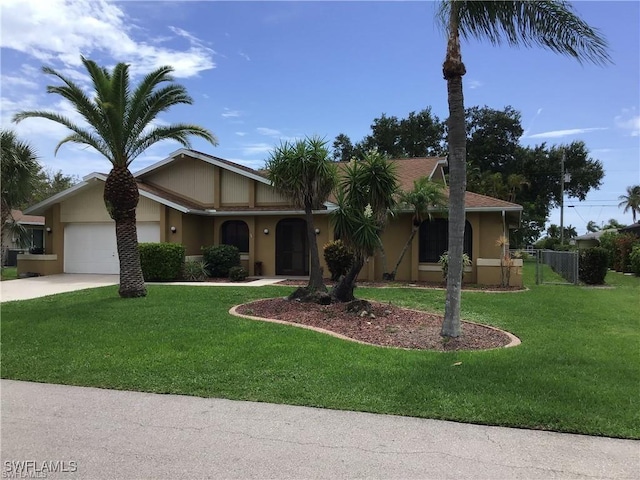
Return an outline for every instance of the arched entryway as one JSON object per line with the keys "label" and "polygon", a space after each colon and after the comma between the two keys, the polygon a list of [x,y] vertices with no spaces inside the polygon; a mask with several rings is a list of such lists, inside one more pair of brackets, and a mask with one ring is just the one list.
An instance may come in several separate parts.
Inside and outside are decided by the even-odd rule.
{"label": "arched entryway", "polygon": [[276,275],[305,276],[309,274],[309,251],[307,243],[306,221],[302,219],[284,219],[279,221],[276,227]]}

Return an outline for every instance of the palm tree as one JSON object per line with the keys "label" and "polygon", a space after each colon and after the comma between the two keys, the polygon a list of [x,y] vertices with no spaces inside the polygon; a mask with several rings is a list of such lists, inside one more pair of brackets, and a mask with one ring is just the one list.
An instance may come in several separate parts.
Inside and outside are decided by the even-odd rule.
{"label": "palm tree", "polygon": [[312,295],[318,292],[326,293],[327,289],[324,283],[320,262],[313,218],[313,210],[321,209],[336,185],[337,167],[330,159],[327,142],[317,137],[313,137],[297,141],[293,143],[285,142],[274,149],[266,163],[269,178],[275,188],[292,201],[295,206],[305,210],[307,234],[311,262],[309,282],[306,288],[306,293]]}
{"label": "palm tree", "polygon": [[398,269],[417,232],[425,216],[429,218],[431,217],[430,209],[443,206],[445,202],[442,185],[431,181],[428,177],[422,177],[414,182],[414,188],[410,191],[402,191],[399,197],[399,204],[404,208],[410,208],[413,214],[411,233],[401,252],[393,270],[388,276],[389,280],[394,280]]}
{"label": "palm tree", "polygon": [[59,142],[55,150],[55,154],[63,144],[70,142],[89,146],[104,156],[113,165],[105,183],[104,199],[107,210],[115,222],[118,255],[120,264],[120,279],[119,296],[124,297],[136,297],[147,296],[140,263],[136,226],[136,208],[140,197],[135,179],[129,169],[131,162],[152,145],[163,140],[172,139],[190,149],[189,135],[196,135],[216,145],[217,141],[212,133],[200,126],[182,123],[167,125],[158,125],[154,123],[158,115],[179,104],[192,104],[193,100],[182,85],[173,82],[172,67],[163,66],[146,75],[132,91],[129,78],[129,65],[120,62],[110,71],[81,56],[82,62],[92,81],[95,97],[90,99],[80,87],[68,78],[48,67],[43,67],[43,72],[59,79],[64,85],[48,86],[46,92],[57,94],[67,100],[83,118],[87,125],[74,124],[69,118],[55,112],[38,110],[20,112],[14,116],[15,123],[31,117],[45,118],[67,127],[72,132]]}
{"label": "palm tree", "polygon": [[31,197],[37,176],[41,168],[37,160],[37,156],[29,144],[19,140],[15,133],[10,130],[0,130],[0,143],[1,181],[1,192],[0,225],[3,231],[8,231],[10,236],[16,239],[16,243],[21,247],[27,247],[30,242],[26,228],[14,220],[12,214],[12,209],[17,208],[21,205],[27,203]]}
{"label": "palm tree", "polygon": [[333,223],[335,233],[354,254],[354,258],[346,275],[342,276],[330,293],[333,301],[346,302],[354,299],[353,293],[358,275],[368,257],[372,256],[381,245],[380,235],[384,228],[390,211],[395,206],[395,197],[398,187],[395,164],[389,162],[385,155],[374,150],[366,153],[363,159],[350,162],[345,168],[344,175],[338,185],[337,196],[338,209],[332,213],[331,219]]}
{"label": "palm tree", "polygon": [[618,207],[624,207],[623,213],[628,213],[626,212],[631,209],[633,222],[635,224],[637,221],[637,213],[640,213],[640,185],[636,185],[627,187],[627,194],[619,196],[620,203],[619,203]]}
{"label": "palm tree", "polygon": [[447,36],[446,56],[443,65],[443,74],[447,83],[449,112],[448,126],[449,170],[449,270],[445,308],[445,315],[441,335],[448,337],[457,337],[461,334],[460,313],[461,286],[463,265],[463,243],[465,219],[466,152],[465,113],[463,95],[462,78],[467,72],[461,56],[460,37],[467,38],[488,39],[491,43],[530,46],[535,44],[575,58],[579,61],[588,61],[598,64],[609,62],[606,42],[600,34],[577,16],[570,5],[563,1],[473,1],[443,0],[440,5],[438,15]]}

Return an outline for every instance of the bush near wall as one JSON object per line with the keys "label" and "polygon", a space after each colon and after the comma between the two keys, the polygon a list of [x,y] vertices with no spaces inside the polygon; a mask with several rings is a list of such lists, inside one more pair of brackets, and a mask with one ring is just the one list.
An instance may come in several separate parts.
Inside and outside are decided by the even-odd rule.
{"label": "bush near wall", "polygon": [[598,247],[594,247],[592,248],[580,251],[579,264],[579,280],[584,283],[590,285],[597,285],[604,284],[604,280],[608,269],[608,253],[604,248]]}
{"label": "bush near wall", "polygon": [[171,281],[179,279],[181,276],[184,262],[185,252],[185,248],[182,244],[164,243],[140,243],[139,246],[141,265],[145,281]]}
{"label": "bush near wall", "polygon": [[619,234],[616,232],[605,232],[598,238],[599,246],[603,248],[607,251],[608,259],[608,268],[614,269],[614,261],[616,248],[615,244],[615,240]]}
{"label": "bush near wall", "polygon": [[640,242],[639,244],[634,245],[631,252],[630,257],[631,268],[633,272],[636,276],[640,276]]}
{"label": "bush near wall", "polygon": [[207,268],[211,277],[228,277],[229,271],[233,266],[240,266],[240,253],[237,247],[230,245],[215,245],[215,246],[202,247],[203,258],[207,266]]}
{"label": "bush near wall", "polygon": [[622,234],[618,234],[614,240],[615,249],[614,260],[614,269],[619,272],[631,272],[630,255],[634,245],[638,242],[638,238],[634,235],[630,233],[626,233]]}

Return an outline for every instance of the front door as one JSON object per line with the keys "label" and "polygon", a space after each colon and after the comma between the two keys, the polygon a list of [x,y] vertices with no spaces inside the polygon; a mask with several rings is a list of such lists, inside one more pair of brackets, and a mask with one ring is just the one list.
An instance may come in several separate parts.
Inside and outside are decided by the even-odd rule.
{"label": "front door", "polygon": [[305,276],[309,274],[309,253],[307,243],[306,224],[305,220],[299,219],[286,219],[279,221],[276,227],[276,275]]}

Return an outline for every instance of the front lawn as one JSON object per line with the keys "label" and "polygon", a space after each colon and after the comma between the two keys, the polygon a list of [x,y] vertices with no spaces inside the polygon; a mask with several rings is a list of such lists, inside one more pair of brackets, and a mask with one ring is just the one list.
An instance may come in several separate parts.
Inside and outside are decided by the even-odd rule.
{"label": "front lawn", "polygon": [[[120,300],[115,286],[2,305],[2,378],[153,392],[260,401],[404,415],[627,438],[640,438],[640,319],[638,315],[640,279],[609,273],[610,289],[534,284],[533,266],[528,265],[524,274],[530,291],[515,293],[464,292],[463,297],[463,318],[502,327],[520,337],[524,344],[516,348],[479,352],[438,352],[396,350],[360,345],[302,329],[230,317],[229,307],[249,300],[286,295],[293,287],[195,287],[150,285],[148,298]],[[409,307],[442,312],[444,291],[401,288],[360,288],[356,295]]]}
{"label": "front lawn", "polygon": [[0,269],[0,281],[10,280],[18,278],[17,277],[17,267],[3,267],[1,268]]}

